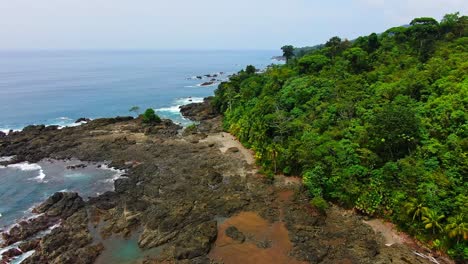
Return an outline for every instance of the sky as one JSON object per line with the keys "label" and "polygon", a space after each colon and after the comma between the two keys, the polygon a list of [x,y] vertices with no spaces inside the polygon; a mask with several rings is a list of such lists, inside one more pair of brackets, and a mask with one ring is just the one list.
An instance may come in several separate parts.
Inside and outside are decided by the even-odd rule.
{"label": "sky", "polygon": [[274,50],[288,43],[298,47],[323,43],[331,37],[336,36],[351,39],[374,32],[381,32],[391,27],[407,24],[415,17],[428,16],[440,20],[444,14],[459,11],[464,15],[468,15],[468,0],[281,0],[104,0],[0,0],[0,49],[180,49],[192,49],[197,50],[224,49]]}

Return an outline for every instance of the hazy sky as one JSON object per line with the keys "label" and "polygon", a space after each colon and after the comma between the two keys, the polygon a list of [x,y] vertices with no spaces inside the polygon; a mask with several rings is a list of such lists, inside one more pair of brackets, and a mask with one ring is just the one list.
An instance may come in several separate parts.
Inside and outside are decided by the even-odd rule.
{"label": "hazy sky", "polygon": [[284,44],[292,44],[296,46],[312,45],[324,42],[334,35],[350,39],[375,32],[381,32],[390,27],[409,23],[413,17],[430,16],[439,19],[446,13],[460,12],[467,15],[468,7],[468,0],[273,0],[106,0],[0,0],[0,49],[190,49],[276,49]]}

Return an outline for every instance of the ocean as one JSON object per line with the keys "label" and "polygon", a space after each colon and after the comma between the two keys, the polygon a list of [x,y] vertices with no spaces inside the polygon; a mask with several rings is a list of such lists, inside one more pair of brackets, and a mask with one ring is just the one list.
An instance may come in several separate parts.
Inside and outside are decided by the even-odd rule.
{"label": "ocean", "polygon": [[[279,55],[281,51],[0,51],[0,131],[17,130],[31,124],[40,124],[65,126],[73,124],[75,120],[81,117],[93,118],[132,115],[128,110],[133,106],[139,106],[142,111],[147,108],[154,108],[162,117],[171,119],[179,123],[187,122],[180,115],[178,109],[179,105],[203,100],[202,98],[213,94],[219,82],[250,64],[260,68],[264,68],[274,62],[272,56]],[[215,78],[213,85],[200,86],[201,83],[210,81]],[[216,73],[217,77],[204,77]],[[203,79],[195,78],[202,75]]]}

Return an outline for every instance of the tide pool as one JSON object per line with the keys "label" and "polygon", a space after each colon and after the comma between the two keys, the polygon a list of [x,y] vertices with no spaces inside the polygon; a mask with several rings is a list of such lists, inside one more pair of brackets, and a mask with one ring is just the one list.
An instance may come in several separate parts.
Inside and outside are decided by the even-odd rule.
{"label": "tide pool", "polygon": [[87,163],[87,168],[67,169],[66,167],[71,165],[82,164],[77,160],[64,161],[50,160],[45,160],[37,163],[22,163],[10,165],[6,167],[0,167],[0,229],[4,229],[13,224],[20,219],[32,216],[32,210],[34,206],[42,202],[54,193],[60,191],[66,191],[77,192],[85,199],[91,196],[95,196],[106,191],[111,191],[114,187],[113,183],[114,179],[122,175],[123,172],[111,169],[104,165],[98,168],[98,164]]}

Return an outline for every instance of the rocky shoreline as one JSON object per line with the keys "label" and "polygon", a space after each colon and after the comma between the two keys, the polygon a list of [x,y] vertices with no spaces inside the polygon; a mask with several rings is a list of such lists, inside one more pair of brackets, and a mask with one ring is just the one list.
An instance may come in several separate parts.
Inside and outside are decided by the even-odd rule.
{"label": "rocky shoreline", "polygon": [[[29,126],[22,131],[0,136],[0,156],[15,156],[13,160],[3,161],[2,165],[24,161],[36,162],[46,158],[59,159],[76,159],[95,162],[112,161],[110,166],[127,171],[126,177],[115,180],[115,190],[84,201],[77,193],[56,193],[35,209],[38,217],[20,223],[9,231],[2,234],[4,246],[19,243],[18,247],[3,253],[2,263],[7,263],[13,257],[24,252],[35,252],[22,263],[94,263],[106,249],[101,241],[114,236],[128,238],[137,233],[138,246],[143,250],[157,249],[158,253],[145,257],[144,263],[268,263],[430,263],[413,253],[415,249],[405,244],[386,246],[382,236],[378,235],[357,216],[333,206],[325,212],[318,211],[308,203],[308,198],[299,181],[278,176],[273,183],[258,173],[247,150],[227,143],[231,138],[221,130],[221,117],[211,107],[209,99],[203,102],[183,106],[180,111],[187,117],[200,123],[196,127],[182,133],[180,127],[165,119],[161,124],[145,125],[138,119],[123,117],[91,120],[80,126],[63,128],[39,126]],[[40,238],[34,238],[34,234],[56,225],[50,233]],[[92,233],[94,229],[98,230],[99,239]]]}

